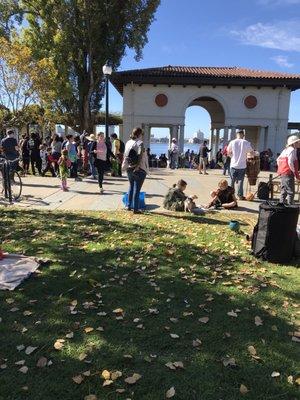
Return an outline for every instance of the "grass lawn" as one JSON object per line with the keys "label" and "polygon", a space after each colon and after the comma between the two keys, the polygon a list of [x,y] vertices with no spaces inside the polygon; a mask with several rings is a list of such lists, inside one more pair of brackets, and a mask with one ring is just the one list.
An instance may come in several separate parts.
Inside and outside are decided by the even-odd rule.
{"label": "grass lawn", "polygon": [[[235,234],[228,229],[228,215],[220,214],[205,218],[176,215],[151,215],[135,216],[124,213],[63,213],[0,209],[0,241],[5,251],[21,253],[51,259],[50,263],[42,266],[39,273],[32,277],[13,292],[0,291],[0,400],[46,400],[50,399],[79,400],[110,400],[117,399],[154,400],[165,399],[167,390],[174,387],[168,394],[179,400],[233,400],[238,399],[265,400],[269,399],[288,400],[299,399],[299,348],[296,319],[299,314],[299,271],[296,266],[278,266],[259,261],[249,255],[249,247],[242,234]],[[243,221],[242,230],[250,232],[252,222],[249,218]]]}

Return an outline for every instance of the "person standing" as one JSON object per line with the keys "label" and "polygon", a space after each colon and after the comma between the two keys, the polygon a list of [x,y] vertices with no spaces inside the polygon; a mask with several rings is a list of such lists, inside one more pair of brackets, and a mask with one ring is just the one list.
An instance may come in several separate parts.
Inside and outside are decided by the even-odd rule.
{"label": "person standing", "polygon": [[170,165],[170,169],[176,169],[178,168],[179,152],[179,147],[178,147],[176,138],[173,138],[171,142],[171,146],[169,150]]}
{"label": "person standing", "polygon": [[29,167],[30,163],[30,159],[29,142],[29,136],[25,134],[23,136],[22,134],[22,139],[20,142],[20,148],[22,163],[23,171],[24,175],[28,174]]}
{"label": "person standing", "polygon": [[[16,160],[19,156],[19,150],[18,143],[15,137],[14,136],[14,132],[13,130],[9,130],[8,132],[7,130],[7,136],[3,139],[1,141],[0,146],[4,155],[6,159],[11,161]],[[10,170],[12,173],[17,169],[18,165],[18,161],[16,161],[10,165]]]}
{"label": "person standing", "polygon": [[238,183],[238,189],[237,193],[239,200],[245,200],[243,189],[244,178],[246,171],[246,167],[247,153],[253,152],[251,144],[244,138],[245,134],[243,130],[239,130],[236,135],[236,139],[232,140],[229,144],[227,150],[228,155],[231,157],[231,166],[230,170],[231,176],[231,187],[234,188],[236,183]]}
{"label": "person standing", "polygon": [[67,134],[66,137],[67,141],[65,145],[66,150],[68,150],[68,156],[71,163],[70,173],[70,177],[75,179],[75,181],[81,181],[81,178],[78,177],[78,156],[76,143],[72,134]]}
{"label": "person standing", "polygon": [[297,155],[297,150],[300,146],[300,139],[297,135],[293,135],[288,138],[286,147],[281,153],[277,159],[278,173],[281,177],[281,186],[280,203],[286,203],[291,206],[294,202],[295,188],[295,178],[300,181],[299,169],[299,165]]}
{"label": "person standing", "polygon": [[229,155],[228,154],[228,144],[226,144],[223,149],[222,151],[223,161],[223,174],[225,177],[226,173],[227,171],[230,177],[230,167],[231,159]]}
{"label": "person standing", "polygon": [[139,197],[142,186],[145,180],[146,176],[149,172],[148,159],[146,151],[144,147],[143,140],[143,133],[142,128],[138,127],[134,128],[130,136],[130,140],[126,143],[125,148],[123,164],[121,169],[126,170],[129,182],[128,205],[127,211],[131,211],[133,205],[133,214],[140,214],[141,212],[139,209]]}
{"label": "person standing", "polygon": [[94,151],[94,143],[97,142],[97,138],[95,134],[93,133],[85,138],[88,140],[87,149],[88,159],[90,174],[91,175],[86,178],[96,180],[97,178],[97,174],[95,166],[95,159],[93,151]]}
{"label": "person standing", "polygon": [[208,175],[206,168],[208,161],[208,152],[212,151],[207,147],[207,141],[204,141],[199,150],[199,174],[202,174],[202,169],[204,175]]}
{"label": "person standing", "polygon": [[116,133],[112,133],[110,137],[111,137],[112,147],[112,151],[115,156],[116,167],[114,172],[116,176],[122,177],[122,165],[125,147],[124,142],[119,139]]}
{"label": "person standing", "polygon": [[35,175],[35,167],[37,168],[40,175],[42,175],[42,169],[41,171],[42,162],[40,156],[40,145],[41,143],[38,135],[34,132],[32,132],[30,136],[29,142],[30,158],[32,174]]}
{"label": "person standing", "polygon": [[94,155],[95,159],[94,164],[97,170],[98,174],[98,179],[100,194],[103,194],[103,185],[104,173],[110,169],[110,160],[109,162],[110,157],[115,158],[114,154],[112,153],[110,148],[107,144],[105,139],[105,135],[102,131],[97,134],[97,141],[93,143],[92,151]]}

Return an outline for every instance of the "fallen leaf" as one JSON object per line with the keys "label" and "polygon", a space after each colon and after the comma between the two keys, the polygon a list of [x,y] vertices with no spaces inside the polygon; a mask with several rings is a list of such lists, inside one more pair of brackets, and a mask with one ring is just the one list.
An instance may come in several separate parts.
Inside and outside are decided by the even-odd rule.
{"label": "fallen leaf", "polygon": [[91,374],[90,370],[88,370],[84,372],[81,374],[87,377],[91,375]]}
{"label": "fallen leaf", "polygon": [[263,325],[263,321],[262,320],[259,316],[255,316],[255,325],[258,326]]}
{"label": "fallen leaf", "polygon": [[279,377],[280,375],[280,373],[276,371],[274,371],[273,373],[272,371],[271,377],[275,378],[273,377]]}
{"label": "fallen leaf", "polygon": [[236,366],[236,363],[234,358],[230,357],[225,357],[223,360],[223,364],[225,367],[230,366]]}
{"label": "fallen leaf", "polygon": [[37,347],[28,346],[25,351],[25,354],[29,355],[33,353],[37,348]]}
{"label": "fallen leaf", "polygon": [[203,318],[199,318],[198,321],[205,324],[209,321],[209,317],[201,317]]}
{"label": "fallen leaf", "polygon": [[86,396],[85,395],[84,400],[98,400],[97,396],[92,394]]}
{"label": "fallen leaf", "polygon": [[69,332],[71,333],[66,334],[66,338],[70,339],[74,337],[74,333],[73,332]]}
{"label": "fallen leaf", "polygon": [[15,365],[24,365],[25,364],[25,360],[22,360],[15,362]]}
{"label": "fallen leaf", "polygon": [[135,373],[130,377],[126,378],[124,381],[129,384],[135,384],[141,377],[142,376],[136,373]]}
{"label": "fallen leaf", "polygon": [[102,386],[104,387],[107,386],[111,386],[109,385],[113,384],[113,380],[106,380],[104,381]]}
{"label": "fallen leaf", "polygon": [[109,371],[107,370],[103,370],[101,374],[101,375],[105,380],[109,380],[111,375]]}
{"label": "fallen leaf", "polygon": [[85,353],[80,353],[78,357],[79,361],[83,361],[87,356],[87,354]]}
{"label": "fallen leaf", "polygon": [[169,362],[165,364],[165,366],[172,370],[176,370],[176,369],[175,365],[171,362]]}
{"label": "fallen leaf", "polygon": [[26,310],[26,311],[23,312],[24,317],[25,316],[29,316],[33,314],[31,311]]}
{"label": "fallen leaf", "polygon": [[253,356],[257,354],[256,349],[255,350],[254,346],[248,346],[248,352]]}
{"label": "fallen leaf", "polygon": [[36,366],[40,368],[44,368],[47,364],[48,361],[46,357],[41,357],[37,362]]}
{"label": "fallen leaf", "polygon": [[89,327],[85,327],[87,328],[84,328],[85,333],[89,333],[95,330],[93,329],[95,328]]}
{"label": "fallen leaf", "polygon": [[174,397],[176,392],[175,393],[175,389],[176,388],[172,387],[166,392],[166,398],[168,399]]}
{"label": "fallen leaf", "polygon": [[170,334],[171,338],[176,339],[180,338],[179,337],[179,335],[172,333]]}
{"label": "fallen leaf", "polygon": [[192,343],[193,347],[199,347],[202,343],[200,339],[194,339]]}
{"label": "fallen leaf", "polygon": [[20,345],[16,347],[18,351],[21,351],[25,349],[25,346],[24,345]]}
{"label": "fallen leaf", "polygon": [[28,367],[27,366],[23,366],[18,370],[24,374],[26,374],[28,371]]}
{"label": "fallen leaf", "polygon": [[294,380],[292,375],[291,375],[287,377],[287,380],[289,384],[293,384]]}
{"label": "fallen leaf", "polygon": [[238,314],[232,310],[233,311],[227,312],[227,315],[233,317],[238,317]]}
{"label": "fallen leaf", "polygon": [[125,392],[126,390],[122,388],[118,388],[120,389],[116,389],[116,393],[117,393],[121,394]]}
{"label": "fallen leaf", "polygon": [[79,385],[80,384],[82,383],[84,379],[82,375],[80,373],[79,375],[72,377],[72,379],[75,383]]}
{"label": "fallen leaf", "polygon": [[249,390],[248,389],[244,384],[241,384],[240,387],[239,392],[240,390],[240,393],[244,395],[245,394],[247,394]]}
{"label": "fallen leaf", "polygon": [[295,382],[299,387],[300,385],[300,377],[296,379]]}
{"label": "fallen leaf", "polygon": [[111,379],[114,381],[120,377],[122,377],[122,372],[120,371],[114,371],[116,372],[112,372],[111,375]]}
{"label": "fallen leaf", "polygon": [[65,340],[63,339],[57,339],[55,343],[54,344],[54,348],[57,350],[61,350],[63,348]]}
{"label": "fallen leaf", "polygon": [[184,367],[183,362],[179,361],[177,361],[173,363],[175,367],[180,369],[184,369]]}
{"label": "fallen leaf", "polygon": [[114,309],[113,312],[115,314],[121,314],[125,311],[121,308],[116,308],[118,309]]}

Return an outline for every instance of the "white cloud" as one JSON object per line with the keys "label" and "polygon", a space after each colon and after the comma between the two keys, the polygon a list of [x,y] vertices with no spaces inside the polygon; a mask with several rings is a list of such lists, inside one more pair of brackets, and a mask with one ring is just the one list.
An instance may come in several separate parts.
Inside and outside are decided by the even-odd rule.
{"label": "white cloud", "polygon": [[257,23],[249,26],[241,30],[232,30],[230,33],[239,40],[242,44],[257,46],[285,51],[295,51],[300,52],[300,22],[295,20],[279,21],[273,24]]}
{"label": "white cloud", "polygon": [[287,56],[279,55],[278,55],[271,58],[275,63],[281,67],[286,68],[291,68],[295,65],[292,63],[290,63]]}
{"label": "white cloud", "polygon": [[264,5],[279,6],[291,5],[300,4],[300,0],[258,0],[258,4]]}

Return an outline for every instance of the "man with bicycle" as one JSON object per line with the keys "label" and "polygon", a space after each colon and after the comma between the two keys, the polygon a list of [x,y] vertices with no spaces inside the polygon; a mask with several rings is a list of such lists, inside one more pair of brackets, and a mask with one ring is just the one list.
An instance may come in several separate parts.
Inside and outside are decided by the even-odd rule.
{"label": "man with bicycle", "polygon": [[[14,136],[14,132],[13,130],[9,130],[8,132],[7,130],[7,136],[3,139],[1,141],[0,147],[1,147],[3,155],[4,155],[5,159],[11,161],[16,160],[19,156],[19,150],[18,143],[15,137]],[[11,171],[15,171],[16,170],[18,165],[18,160],[10,165]]]}

